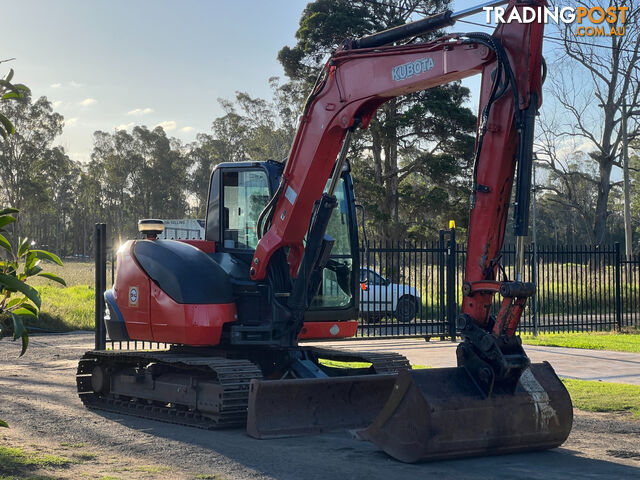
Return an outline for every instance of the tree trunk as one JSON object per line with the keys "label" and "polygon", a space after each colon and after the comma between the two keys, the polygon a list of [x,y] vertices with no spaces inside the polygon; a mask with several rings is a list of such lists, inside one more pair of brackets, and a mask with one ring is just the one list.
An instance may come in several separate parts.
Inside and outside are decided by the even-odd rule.
{"label": "tree trunk", "polygon": [[604,244],[607,231],[606,227],[608,215],[608,205],[609,195],[611,188],[610,178],[612,167],[612,158],[602,158],[599,164],[599,172],[598,191],[594,223],[594,240],[597,246],[601,246]]}
{"label": "tree trunk", "polygon": [[397,103],[396,99],[392,99],[385,104],[383,108],[384,116],[382,146],[384,155],[382,176],[385,193],[385,199],[383,208],[388,220],[385,224],[383,230],[383,239],[389,241],[397,241],[403,236],[404,232],[400,232],[398,228],[399,222],[399,188],[398,165],[398,144],[396,123],[397,119]]}

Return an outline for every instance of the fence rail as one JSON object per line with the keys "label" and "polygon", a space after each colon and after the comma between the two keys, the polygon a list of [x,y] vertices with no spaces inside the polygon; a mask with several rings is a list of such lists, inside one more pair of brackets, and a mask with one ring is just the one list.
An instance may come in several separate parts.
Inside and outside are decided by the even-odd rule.
{"label": "fence rail", "polygon": [[[525,252],[525,265],[529,281],[536,283],[536,296],[528,301],[518,330],[525,333],[621,330],[630,327],[640,328],[640,257],[625,259],[621,253],[620,244],[597,247],[583,245],[559,247],[537,246],[529,245]],[[407,321],[392,308],[374,320],[385,329],[372,325],[367,314],[367,298],[361,293],[361,324],[359,336],[392,336],[398,333],[412,332],[455,337],[455,319],[460,312],[462,301],[462,289],[466,260],[466,247],[455,243],[454,236],[446,242],[441,238],[440,243],[429,246],[430,256],[424,257],[419,254],[425,250],[421,244],[370,244],[363,246],[362,269],[371,269],[398,285],[415,288],[419,295],[420,308],[414,321]],[[508,245],[501,251],[499,278],[512,278],[515,260],[515,247]],[[494,302],[494,313],[498,309],[500,298],[496,295]],[[412,330],[413,324],[430,328]],[[414,259],[408,263],[405,258]]]}

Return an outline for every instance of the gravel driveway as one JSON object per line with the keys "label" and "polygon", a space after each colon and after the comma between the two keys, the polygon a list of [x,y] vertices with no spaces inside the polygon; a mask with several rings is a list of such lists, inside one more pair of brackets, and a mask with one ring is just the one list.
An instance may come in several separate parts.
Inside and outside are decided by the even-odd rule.
{"label": "gravel driveway", "polygon": [[[243,479],[408,479],[483,479],[487,478],[540,479],[577,477],[588,478],[640,478],[640,423],[623,414],[596,414],[577,411],[572,434],[564,447],[552,451],[410,465],[392,460],[369,443],[355,440],[347,432],[292,439],[258,440],[250,438],[241,430],[207,431],[108,413],[89,411],[83,407],[75,392],[75,372],[77,359],[92,346],[93,336],[84,332],[65,335],[32,337],[27,355],[18,359],[19,346],[7,340],[0,341],[0,417],[11,424],[12,429],[0,429],[1,444],[78,459],[66,468],[36,472],[59,478],[84,478]],[[0,477],[4,469],[0,463]]]}

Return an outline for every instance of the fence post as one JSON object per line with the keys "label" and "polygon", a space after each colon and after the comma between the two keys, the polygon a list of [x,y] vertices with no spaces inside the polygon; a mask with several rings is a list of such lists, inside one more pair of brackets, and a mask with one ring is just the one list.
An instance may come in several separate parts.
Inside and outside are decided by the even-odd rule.
{"label": "fence post", "polygon": [[618,331],[620,331],[622,327],[621,288],[621,260],[620,243],[615,241],[615,306],[615,310],[616,320]]}
{"label": "fence post", "polygon": [[104,321],[105,305],[104,294],[106,287],[106,224],[95,224],[95,350],[106,350],[106,331]]}
{"label": "fence post", "polygon": [[445,272],[446,268],[445,243],[445,230],[440,230],[439,243],[438,263],[439,267],[439,276],[438,285],[439,289],[438,296],[439,319],[443,322],[447,315],[446,305],[447,305],[445,294]]}
{"label": "fence post", "polygon": [[452,342],[456,340],[456,257],[456,249],[455,227],[449,230],[450,237],[447,248],[447,287],[446,291],[447,319],[449,329],[449,333]]}
{"label": "fence post", "polygon": [[531,271],[531,280],[535,287],[534,293],[532,299],[532,312],[533,334],[536,338],[538,334],[538,263],[537,248],[537,244],[535,241],[532,243],[533,255],[533,267]]}

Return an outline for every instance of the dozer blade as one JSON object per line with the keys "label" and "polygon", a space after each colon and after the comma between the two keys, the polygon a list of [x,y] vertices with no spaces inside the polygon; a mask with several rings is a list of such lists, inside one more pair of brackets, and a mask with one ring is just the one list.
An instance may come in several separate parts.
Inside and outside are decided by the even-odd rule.
{"label": "dozer blade", "polygon": [[532,364],[522,375],[514,393],[495,391],[487,398],[463,367],[400,372],[390,398],[372,425],[365,430],[358,432],[361,438],[369,440],[394,458],[409,463],[420,461],[547,449],[559,446],[567,439],[571,429],[573,417],[572,404],[568,392],[549,363]]}
{"label": "dozer blade", "polygon": [[312,379],[268,380],[251,380],[248,409],[247,433],[254,438],[272,438],[313,434],[344,429],[359,429],[370,425],[387,401],[396,382],[396,374],[382,375],[368,375]]}

